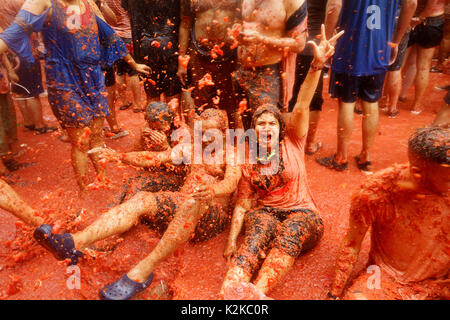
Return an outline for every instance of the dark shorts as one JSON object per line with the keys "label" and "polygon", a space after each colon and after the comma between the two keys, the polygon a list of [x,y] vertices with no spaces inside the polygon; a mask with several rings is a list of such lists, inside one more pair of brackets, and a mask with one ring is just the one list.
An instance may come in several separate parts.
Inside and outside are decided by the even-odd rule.
{"label": "dark shorts", "polygon": [[[201,113],[202,110],[209,108],[218,108],[227,112],[228,119],[230,123],[230,127],[234,128],[234,115],[237,109],[237,100],[234,95],[232,79],[232,74],[236,69],[236,65],[237,55],[235,51],[228,54],[226,59],[214,60],[211,55],[205,56],[194,48],[190,48],[189,53],[191,57],[188,68],[188,87],[193,87],[192,97],[197,108],[197,113]],[[215,85],[200,87],[199,82],[206,74],[210,74]],[[220,99],[216,105],[214,101],[218,96]]]}
{"label": "dark shorts", "polygon": [[[104,69],[105,75],[105,86],[107,87],[111,87],[115,85],[116,83],[115,74],[117,73],[118,76],[122,76],[126,74],[131,77],[139,74],[123,59],[119,59],[113,67],[106,68]],[[131,39],[122,38],[122,39],[128,47],[131,45],[132,41]]]}
{"label": "dark shorts", "polygon": [[[293,89],[293,95],[289,103],[288,110],[291,113],[297,101],[299,91],[308,74],[313,58],[313,56],[303,55],[297,55],[295,82]],[[324,100],[322,95],[323,89],[323,70],[322,72],[316,90],[310,105],[310,111],[322,111],[322,107]]]}
{"label": "dark shorts", "polygon": [[406,32],[398,46],[398,53],[395,62],[391,65],[390,65],[388,70],[391,71],[397,71],[401,69],[403,65],[408,47],[410,35],[410,32]]}
{"label": "dark shorts", "polygon": [[444,99],[445,102],[450,105],[450,90],[448,90],[446,95]]}
{"label": "dark shorts", "polygon": [[245,218],[245,234],[244,243],[241,245],[232,261],[233,265],[241,267],[251,274],[258,270],[267,252],[271,248],[276,248],[286,253],[292,257],[296,258],[303,252],[311,249],[316,246],[323,235],[324,229],[321,218],[314,212],[306,209],[294,210],[284,210],[267,207],[248,211]]}
{"label": "dark shorts", "polygon": [[[229,208],[224,208],[218,204],[211,204],[200,219],[197,225],[191,241],[196,242],[205,241],[213,238],[220,234],[223,231],[230,220],[230,212]],[[185,197],[179,193],[169,192],[162,192],[155,195],[158,210],[152,218],[147,217],[143,217],[142,222],[148,225],[153,229],[157,230],[161,234],[163,234],[172,220],[179,206]]]}
{"label": "dark shorts", "polygon": [[233,76],[233,86],[235,93],[241,102],[245,98],[247,101],[247,109],[241,114],[245,131],[251,127],[251,121],[253,113],[257,108],[265,104],[271,104],[276,106],[281,110],[283,109],[282,100],[282,92],[281,63],[264,66],[255,68],[247,69],[240,67],[237,69]]}
{"label": "dark shorts", "polygon": [[372,103],[377,101],[381,98],[385,77],[385,73],[368,76],[353,76],[348,74],[332,72],[330,78],[330,93],[333,98],[338,98],[345,103],[354,103],[359,97],[364,101]]}
{"label": "dark shorts", "polygon": [[111,87],[115,85],[116,84],[115,73],[114,67],[109,67],[103,69],[105,76],[105,86],[107,87]]}
{"label": "dark shorts", "polygon": [[152,70],[151,73],[144,78],[144,88],[148,97],[159,97],[162,93],[169,97],[179,94],[181,91],[181,85],[177,75],[178,67],[178,57],[177,53],[178,47],[178,41],[172,37],[164,36],[152,37],[145,35],[143,35],[139,42],[140,46],[139,50],[142,62],[149,66]]}
{"label": "dark shorts", "polygon": [[18,85],[12,85],[13,92],[27,98],[37,97],[45,91],[43,86],[42,79],[41,65],[39,60],[36,58],[34,63],[29,63],[22,59],[21,58],[19,68],[16,72],[19,78]]}
{"label": "dark shorts", "polygon": [[416,44],[426,49],[435,47],[440,45],[444,35],[444,26],[445,20],[443,14],[442,16],[432,17],[427,18],[420,24],[415,27],[411,32],[409,43],[409,46]]}

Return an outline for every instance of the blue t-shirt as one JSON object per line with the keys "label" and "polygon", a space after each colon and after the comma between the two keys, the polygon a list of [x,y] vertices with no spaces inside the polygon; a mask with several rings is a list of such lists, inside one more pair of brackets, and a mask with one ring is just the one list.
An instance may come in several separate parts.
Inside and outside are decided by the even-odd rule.
{"label": "blue t-shirt", "polygon": [[401,0],[343,0],[343,5],[339,22],[339,30],[345,30],[345,34],[340,38],[336,47],[336,52],[333,59],[332,70],[338,73],[344,73],[356,76],[365,76],[383,73],[387,71],[389,64],[391,49],[388,43],[392,41],[395,25],[395,21],[396,15],[400,6]]}

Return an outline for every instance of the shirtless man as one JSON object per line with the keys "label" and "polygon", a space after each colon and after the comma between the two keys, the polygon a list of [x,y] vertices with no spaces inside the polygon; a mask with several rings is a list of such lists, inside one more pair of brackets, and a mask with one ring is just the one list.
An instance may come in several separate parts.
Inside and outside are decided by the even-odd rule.
{"label": "shirtless man", "polygon": [[[241,114],[244,128],[249,129],[251,116],[256,107],[267,103],[279,106],[280,110],[286,106],[285,102],[289,101],[287,95],[287,87],[282,86],[282,59],[288,56],[295,59],[297,57],[288,54],[302,52],[306,44],[307,28],[307,6],[305,0],[242,0],[242,14],[243,24],[235,27],[232,34],[240,40],[239,55],[239,66],[234,75],[235,89],[241,99],[247,99],[247,110]],[[295,61],[292,70],[286,70],[284,77],[295,79]]]}
{"label": "shirtless man", "polygon": [[[201,110],[217,106],[222,110],[226,110],[231,127],[234,127],[235,112],[237,103],[233,93],[231,75],[236,69],[237,52],[227,32],[238,20],[238,6],[239,0],[181,0],[181,22],[179,34],[179,52],[180,56],[178,70],[178,75],[184,87],[191,87],[192,91],[185,91],[184,97],[187,103],[186,108],[191,110],[196,109]],[[190,57],[188,67],[187,62]]]}
{"label": "shirtless man", "polygon": [[[122,300],[129,299],[149,286],[153,278],[153,271],[158,264],[167,258],[178,248],[191,239],[198,241],[207,240],[222,232],[228,220],[228,209],[231,199],[241,176],[241,171],[237,161],[232,163],[204,162],[198,164],[192,164],[184,185],[179,192],[140,192],[131,199],[118,206],[111,209],[83,231],[73,234],[52,234],[52,228],[48,225],[44,225],[35,230],[35,239],[56,256],[59,260],[70,259],[72,264],[76,264],[83,248],[113,235],[122,233],[130,229],[142,218],[148,220],[157,230],[164,232],[159,242],[150,254],[120,279],[107,286],[100,291],[101,299]],[[130,153],[120,155],[116,158],[140,167],[153,167],[165,163],[173,163],[174,159],[172,149],[161,152],[152,152]],[[208,109],[201,114],[199,119],[202,126],[203,146],[202,150],[206,150],[213,141],[207,138],[207,130],[219,130],[223,133],[228,127],[226,116],[221,111],[214,109]],[[225,148],[218,148],[212,160],[218,159],[228,160]],[[184,145],[188,152],[182,157],[190,159],[189,154],[193,155],[195,148],[189,141]]]}
{"label": "shirtless man", "polygon": [[412,84],[415,83],[415,98],[411,109],[411,113],[418,115],[422,112],[422,99],[428,86],[429,80],[429,75],[432,61],[436,47],[439,46],[443,38],[444,25],[445,21],[444,17],[446,0],[419,0],[416,12],[416,23],[418,23],[411,32],[409,44],[411,47],[409,54],[412,58],[407,60],[406,69],[404,75],[405,79],[401,94],[401,100],[404,100],[407,91]]}
{"label": "shirtless man", "polygon": [[[349,227],[337,258],[334,281],[329,294],[330,298],[344,297],[344,299],[437,299],[445,297],[449,285],[450,255],[448,248],[450,241],[450,201],[449,197],[450,185],[450,128],[429,127],[417,130],[409,141],[409,164],[397,165],[379,172],[372,176],[353,197],[350,212]],[[377,272],[360,275],[347,290],[347,294],[344,292],[357,259],[363,239],[369,228],[372,227],[371,246],[368,264]]]}

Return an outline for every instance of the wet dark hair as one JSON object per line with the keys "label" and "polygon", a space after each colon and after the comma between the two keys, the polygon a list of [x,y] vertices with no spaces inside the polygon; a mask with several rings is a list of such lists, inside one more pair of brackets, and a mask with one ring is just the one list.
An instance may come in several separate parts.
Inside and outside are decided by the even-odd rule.
{"label": "wet dark hair", "polygon": [[163,102],[155,101],[156,102],[151,102],[147,107],[145,115],[145,119],[150,122],[167,122],[171,124],[172,126],[175,116],[175,111],[167,104]]}
{"label": "wet dark hair", "polygon": [[424,159],[432,161],[441,164],[450,164],[450,128],[434,127],[427,127],[416,130],[409,140],[408,145],[410,151]]}
{"label": "wet dark hair", "polygon": [[255,129],[257,120],[262,114],[266,113],[270,113],[274,115],[278,122],[280,127],[279,138],[279,142],[283,141],[284,138],[286,133],[286,125],[281,113],[278,107],[274,105],[270,104],[264,104],[256,109],[256,111],[254,112],[252,117],[251,128]]}
{"label": "wet dark hair", "polygon": [[228,119],[227,115],[225,111],[213,108],[209,108],[205,110],[196,118],[203,121],[206,120],[213,120],[217,121],[220,130],[225,130],[229,128]]}

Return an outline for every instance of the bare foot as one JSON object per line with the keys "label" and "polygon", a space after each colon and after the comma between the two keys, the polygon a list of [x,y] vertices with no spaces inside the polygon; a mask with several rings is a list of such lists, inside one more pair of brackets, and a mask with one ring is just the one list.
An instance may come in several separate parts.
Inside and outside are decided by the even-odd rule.
{"label": "bare foot", "polygon": [[418,114],[422,113],[423,109],[422,109],[418,107],[413,107],[413,110],[412,108],[411,113],[415,115],[420,115]]}
{"label": "bare foot", "polygon": [[320,142],[313,143],[307,146],[306,149],[305,153],[308,155],[313,155],[319,151],[322,147],[322,142],[318,141]]}
{"label": "bare foot", "polygon": [[254,284],[245,282],[240,282],[234,281],[224,288],[223,298],[226,300],[273,300],[272,298],[268,297],[258,288]]}

